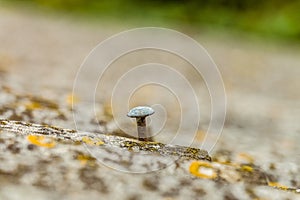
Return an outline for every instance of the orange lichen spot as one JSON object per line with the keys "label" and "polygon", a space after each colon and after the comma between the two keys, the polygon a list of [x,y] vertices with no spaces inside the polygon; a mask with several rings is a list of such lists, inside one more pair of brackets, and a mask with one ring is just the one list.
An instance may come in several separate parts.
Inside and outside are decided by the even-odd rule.
{"label": "orange lichen spot", "polygon": [[25,106],[27,110],[31,110],[40,109],[42,108],[42,105],[40,103],[36,102],[29,102],[31,103],[27,103]]}
{"label": "orange lichen spot", "polygon": [[72,94],[67,95],[66,100],[67,104],[71,106],[72,105],[78,103],[79,101],[78,97],[76,96],[72,93]]}
{"label": "orange lichen spot", "polygon": [[268,184],[269,186],[277,188],[283,190],[288,190],[289,188],[289,187],[282,185],[277,182],[269,182]]}
{"label": "orange lichen spot", "polygon": [[87,165],[87,164],[91,166],[94,166],[95,164],[95,158],[92,157],[88,155],[84,154],[78,154],[76,158],[78,159],[76,160],[79,160],[82,165]]}
{"label": "orange lichen spot", "polygon": [[244,165],[239,168],[242,170],[248,172],[252,172],[253,170],[254,169],[250,166]]}
{"label": "orange lichen spot", "polygon": [[31,135],[27,136],[28,141],[33,144],[38,146],[50,148],[53,148],[56,144],[54,140],[55,139],[50,138],[46,138],[43,136],[34,135]]}
{"label": "orange lichen spot", "polygon": [[217,177],[217,173],[215,171],[212,165],[209,163],[201,161],[193,161],[190,166],[189,170],[192,175],[202,178],[211,179],[213,179]]}
{"label": "orange lichen spot", "polygon": [[97,146],[102,145],[105,143],[103,141],[97,138],[96,139],[92,139],[88,137],[83,137],[82,140],[83,142],[89,145],[96,145]]}
{"label": "orange lichen spot", "polygon": [[242,160],[247,162],[248,163],[253,163],[254,162],[254,158],[250,155],[246,153],[240,153],[239,155],[238,153],[238,158],[242,159]]}

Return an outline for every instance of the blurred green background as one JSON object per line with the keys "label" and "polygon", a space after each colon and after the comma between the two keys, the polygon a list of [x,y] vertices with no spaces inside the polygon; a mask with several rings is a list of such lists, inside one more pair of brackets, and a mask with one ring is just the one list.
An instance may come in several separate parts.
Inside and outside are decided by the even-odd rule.
{"label": "blurred green background", "polygon": [[300,0],[268,0],[264,1],[254,0],[199,0],[185,0],[181,1],[177,0],[105,0],[101,1],[97,0],[0,0],[3,4],[24,7],[31,9],[36,9],[40,11],[59,12],[66,14],[74,15],[94,20],[113,20],[122,23],[128,23],[141,26],[162,26],[186,29],[198,29],[228,31],[236,32],[254,36],[283,40],[300,41]]}

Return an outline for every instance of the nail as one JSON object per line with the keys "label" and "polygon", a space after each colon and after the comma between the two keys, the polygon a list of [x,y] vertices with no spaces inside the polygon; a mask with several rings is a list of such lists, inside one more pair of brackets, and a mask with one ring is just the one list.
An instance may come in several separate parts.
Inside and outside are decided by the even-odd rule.
{"label": "nail", "polygon": [[127,116],[131,118],[136,118],[138,135],[138,139],[142,141],[147,141],[146,126],[146,117],[151,115],[154,114],[154,110],[150,107],[146,106],[140,106],[132,108],[128,113]]}

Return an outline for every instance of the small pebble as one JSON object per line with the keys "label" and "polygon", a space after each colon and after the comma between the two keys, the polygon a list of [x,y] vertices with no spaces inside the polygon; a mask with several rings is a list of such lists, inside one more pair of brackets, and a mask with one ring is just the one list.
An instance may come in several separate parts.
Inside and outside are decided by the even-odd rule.
{"label": "small pebble", "polygon": [[132,146],[132,151],[137,153],[138,151],[139,153],[140,149],[138,146],[134,146],[133,148]]}

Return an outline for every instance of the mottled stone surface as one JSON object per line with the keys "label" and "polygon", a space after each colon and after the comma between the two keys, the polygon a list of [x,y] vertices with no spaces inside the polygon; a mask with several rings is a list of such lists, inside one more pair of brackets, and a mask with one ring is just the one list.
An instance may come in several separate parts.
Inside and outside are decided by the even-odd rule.
{"label": "mottled stone surface", "polygon": [[[207,152],[194,149],[172,146],[166,146],[159,143],[143,142],[121,137],[78,132],[45,125],[40,125],[15,121],[0,120],[0,133],[1,163],[0,168],[1,188],[18,188],[22,185],[27,185],[30,192],[40,198],[83,198],[87,196],[91,198],[101,197],[106,198],[124,198],[142,197],[147,193],[146,199],[159,198],[163,197],[197,199],[201,197],[214,195],[211,187],[218,187],[218,189],[230,190],[235,187],[246,196],[258,198],[255,191],[277,181],[275,176],[265,172],[259,167],[252,164],[225,163],[216,161],[211,162]],[[291,192],[281,195],[293,197],[293,192],[296,196],[297,191],[292,188],[287,188],[276,183],[278,189]],[[88,153],[85,145],[92,146],[99,155]],[[2,190],[1,195],[12,199],[14,194],[7,194]],[[226,191],[224,198],[235,195],[230,191]],[[201,168],[212,171],[212,173],[200,172]],[[273,188],[266,189],[267,191],[272,189],[275,193],[280,192]],[[45,193],[40,197],[39,189]],[[141,174],[131,174],[127,172],[136,172]],[[132,149],[139,148],[138,152]],[[130,155],[126,159],[126,154]],[[84,194],[89,191],[89,194]]]}
{"label": "mottled stone surface", "polygon": [[[276,172],[267,172],[254,164],[252,159],[248,154],[241,155],[242,162],[232,162],[231,152],[221,151],[213,156],[213,163],[206,151],[193,148],[168,145],[156,142],[141,142],[137,140],[112,134],[84,132],[61,128],[50,125],[41,125],[29,122],[39,121],[44,116],[43,120],[60,120],[67,123],[70,110],[60,110],[59,105],[44,98],[17,94],[7,87],[2,87],[1,92],[2,105],[1,115],[8,119],[0,120],[0,147],[1,151],[0,158],[0,173],[1,197],[11,199],[18,198],[26,188],[27,193],[26,198],[55,199],[105,198],[130,199],[138,198],[151,199],[155,198],[196,199],[202,197],[218,199],[227,198],[240,198],[241,196],[249,198],[268,197],[268,191],[277,194],[279,199],[283,197],[296,198],[296,188],[280,185]],[[214,190],[219,190],[220,194],[216,196]],[[8,192],[16,189],[17,193]],[[11,121],[16,119],[22,121]]]}

